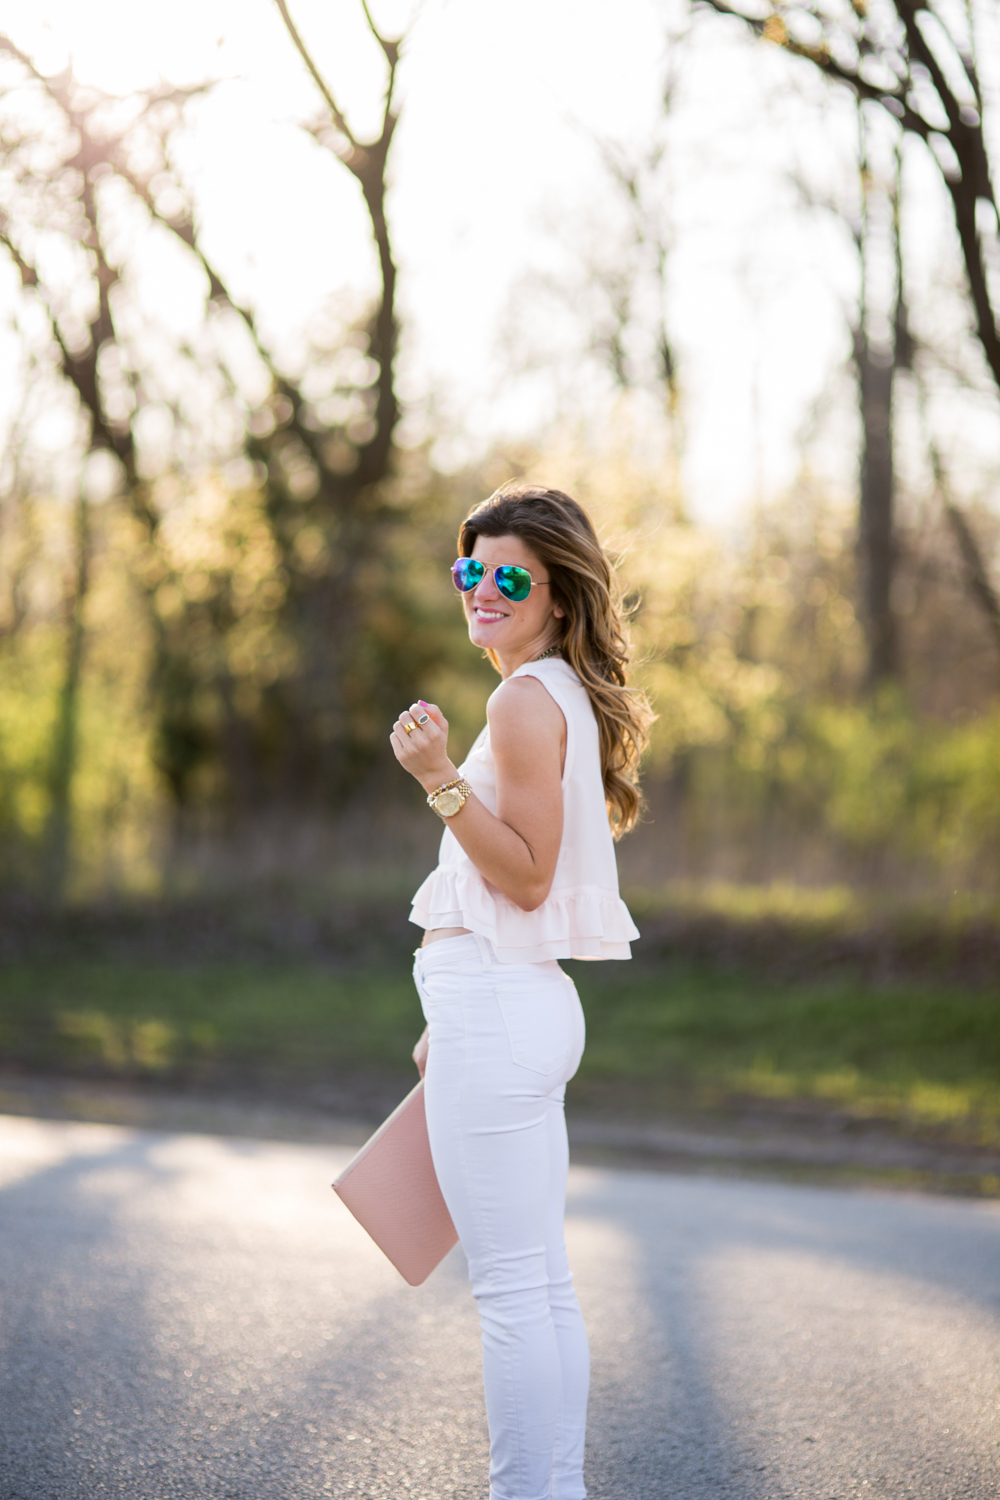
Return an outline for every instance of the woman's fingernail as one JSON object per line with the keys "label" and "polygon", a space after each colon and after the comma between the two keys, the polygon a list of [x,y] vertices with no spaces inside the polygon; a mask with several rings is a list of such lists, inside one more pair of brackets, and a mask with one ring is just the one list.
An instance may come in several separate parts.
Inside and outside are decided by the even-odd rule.
{"label": "woman's fingernail", "polygon": [[430,706],[423,700],[418,700],[418,701],[422,707],[426,708]]}

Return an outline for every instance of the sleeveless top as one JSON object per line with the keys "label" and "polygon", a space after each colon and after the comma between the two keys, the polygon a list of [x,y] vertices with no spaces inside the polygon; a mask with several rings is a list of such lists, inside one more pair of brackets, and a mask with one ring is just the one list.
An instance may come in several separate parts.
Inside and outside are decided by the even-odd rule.
{"label": "sleeveless top", "polygon": [[[562,779],[563,815],[562,841],[549,897],[534,911],[524,911],[482,876],[446,824],[440,847],[439,864],[415,894],[410,920],[422,928],[464,927],[489,939],[500,962],[531,963],[562,958],[595,959],[629,959],[629,943],[640,936],[619,893],[615,849],[607,815],[600,759],[598,726],[588,694],[573,669],[559,657],[525,664],[510,675],[539,678],[564,715],[566,727],[566,750]],[[496,776],[487,723],[459,770],[489,811],[496,813]]]}

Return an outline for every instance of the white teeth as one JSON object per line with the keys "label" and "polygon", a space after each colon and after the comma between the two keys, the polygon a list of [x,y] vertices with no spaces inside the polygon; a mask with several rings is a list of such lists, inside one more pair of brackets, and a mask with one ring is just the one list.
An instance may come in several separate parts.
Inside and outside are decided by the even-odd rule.
{"label": "white teeth", "polygon": [[491,621],[505,618],[505,614],[498,612],[489,612],[477,608],[475,612],[478,619],[486,621]]}

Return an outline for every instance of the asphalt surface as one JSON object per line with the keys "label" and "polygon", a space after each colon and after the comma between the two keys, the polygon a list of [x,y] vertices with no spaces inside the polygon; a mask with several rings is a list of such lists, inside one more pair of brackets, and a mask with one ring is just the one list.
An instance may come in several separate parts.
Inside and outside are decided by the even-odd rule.
{"label": "asphalt surface", "polygon": [[[419,1290],[408,1289],[330,1192],[328,1184],[351,1150],[0,1116],[0,1497],[5,1500],[301,1499],[325,1496],[486,1500],[487,1437],[481,1406],[477,1323],[459,1250]],[[1000,1491],[1000,1210],[997,1204],[577,1167],[572,1176],[568,1236],[595,1357],[588,1476],[592,1500],[840,1500],[856,1496],[996,1499]]]}

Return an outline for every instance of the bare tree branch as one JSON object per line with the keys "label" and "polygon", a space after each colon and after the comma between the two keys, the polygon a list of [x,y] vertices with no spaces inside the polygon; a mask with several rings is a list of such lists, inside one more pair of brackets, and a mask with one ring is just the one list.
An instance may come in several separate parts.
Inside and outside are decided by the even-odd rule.
{"label": "bare tree branch", "polygon": [[[334,127],[348,139],[352,150],[348,153],[336,152],[360,184],[368,212],[379,260],[382,295],[370,329],[370,352],[378,368],[374,436],[359,448],[361,476],[365,482],[372,482],[386,470],[400,407],[395,392],[394,362],[399,338],[395,310],[396,270],[385,212],[386,172],[387,160],[399,115],[392,106],[396,69],[403,39],[386,39],[374,24],[366,0],[362,1],[368,25],[387,59],[389,71],[380,132],[376,140],[360,143],[348,128],[342,112],[290,16],[285,0],[275,0],[289,33],[330,110]],[[326,145],[315,126],[308,131]]]}
{"label": "bare tree branch", "polygon": [[402,43],[402,37],[396,38],[389,38],[380,32],[373,20],[367,0],[361,0],[362,7],[370,30],[386,58],[389,68],[389,79],[386,100],[387,107],[391,100],[394,80]]}
{"label": "bare tree branch", "polygon": [[936,494],[942,505],[964,566],[967,588],[982,611],[987,625],[1000,652],[1000,597],[993,585],[984,559],[970,522],[955,499],[943,457],[931,430],[928,418],[928,395],[926,382],[917,366],[915,370],[917,394]]}
{"label": "bare tree branch", "polygon": [[[397,514],[384,483],[393,472],[393,436],[399,414],[393,375],[398,336],[395,308],[396,272],[385,206],[387,161],[398,117],[393,101],[401,42],[381,35],[367,6],[364,15],[389,67],[379,132],[371,141],[357,138],[291,18],[287,2],[275,0],[292,42],[322,95],[328,133],[311,130],[354,176],[362,190],[380,268],[380,290],[364,329],[377,378],[350,386],[349,412],[324,429],[298,381],[281,371],[250,307],[239,304],[204,246],[193,202],[172,159],[171,136],[189,99],[210,85],[179,91],[166,86],[121,101],[78,87],[70,71],[46,78],[15,45],[0,37],[0,57],[18,65],[26,89],[54,107],[43,119],[58,165],[39,174],[24,153],[15,163],[10,185],[30,190],[11,204],[11,222],[1,225],[25,286],[43,299],[52,329],[54,354],[92,419],[91,441],[128,459],[129,476],[137,476],[131,420],[113,421],[108,403],[117,381],[111,362],[98,373],[99,350],[124,343],[114,325],[114,287],[130,270],[110,263],[102,237],[102,214],[113,214],[114,201],[100,184],[102,168],[109,167],[131,199],[184,246],[206,276],[207,302],[231,310],[245,327],[271,382],[273,426],[246,433],[246,453],[266,467],[260,503],[271,540],[282,563],[281,629],[297,648],[268,699],[274,717],[263,752],[253,723],[241,719],[226,676],[203,683],[188,634],[192,604],[176,622],[161,618],[153,597],[171,564],[155,539],[156,514],[146,519],[150,542],[136,562],[152,610],[156,649],[152,687],[159,723],[158,763],[182,806],[200,757],[216,756],[250,800],[259,803],[262,786],[294,798],[325,798],[346,788],[364,735],[351,704],[380,690],[358,682],[370,604],[358,581],[370,567],[380,567],[387,527]],[[36,201],[48,218],[46,230],[86,248],[89,264],[83,276],[97,301],[86,354],[79,357],[58,289],[43,285],[43,267],[32,248]],[[243,748],[220,747],[196,700],[201,689],[229,704],[222,718]],[[296,543],[305,531],[323,538],[325,559],[320,566],[305,566]],[[127,496],[133,508],[152,505],[149,487],[134,479]],[[124,375],[141,405],[150,392],[126,359]],[[228,630],[224,584],[220,584],[219,612],[208,628],[223,635]],[[166,175],[182,196],[180,206],[165,201],[160,179]],[[316,489],[296,483],[306,466],[315,472]],[[3,151],[9,161],[18,144],[5,136]]]}
{"label": "bare tree branch", "polygon": [[119,458],[131,482],[135,477],[135,458],[134,443],[130,432],[114,427],[107,418],[101,398],[97,373],[97,354],[99,346],[93,345],[84,357],[75,356],[66,344],[46,286],[32,263],[28,261],[11,237],[6,215],[0,211],[0,243],[5,247],[18,270],[22,287],[35,293],[46,314],[53,339],[59,352],[62,369],[78,393],[81,402],[91,419],[93,445],[107,450]]}
{"label": "bare tree branch", "polygon": [[64,70],[62,74],[47,77],[38,70],[31,58],[15,45],[10,38],[5,35],[0,35],[0,53],[5,53],[21,64],[35,80],[39,82],[48,90],[52,84],[56,84],[60,79],[69,78],[70,74],[70,69]]}
{"label": "bare tree branch", "polygon": [[321,94],[329,110],[335,125],[349,143],[353,152],[361,149],[331,91],[305,44],[290,14],[286,0],[274,0],[291,39]]}
{"label": "bare tree branch", "polygon": [[[948,172],[935,153],[950,197],[966,270],[977,335],[996,385],[1000,388],[1000,320],[992,299],[984,249],[976,218],[977,201],[982,198],[998,208],[981,115],[981,94],[975,66],[968,49],[949,30],[944,21],[921,0],[888,0],[900,28],[896,39],[888,41],[868,29],[868,9],[861,2],[854,6],[851,19],[838,24],[815,5],[806,5],[803,12],[820,26],[823,38],[819,45],[805,45],[791,34],[781,6],[774,0],[768,16],[749,16],[725,0],[699,0],[709,10],[738,19],[756,35],[813,64],[828,77],[851,88],[857,97],[886,109],[902,130],[932,145],[935,136],[947,139],[959,164],[959,174]],[[954,60],[963,71],[974,110],[957,95],[945,69],[920,24],[920,16],[933,16],[954,51]],[[910,64],[919,64],[947,121],[947,128],[921,110]],[[896,81],[891,85],[875,84],[862,72],[865,59],[876,59]],[[835,55],[834,40],[851,46],[859,59],[854,66]]]}

